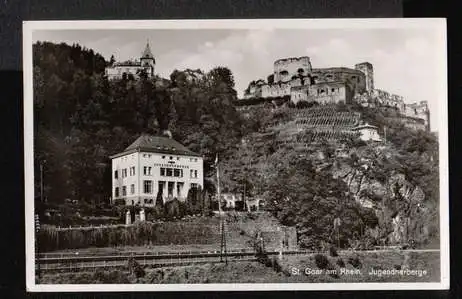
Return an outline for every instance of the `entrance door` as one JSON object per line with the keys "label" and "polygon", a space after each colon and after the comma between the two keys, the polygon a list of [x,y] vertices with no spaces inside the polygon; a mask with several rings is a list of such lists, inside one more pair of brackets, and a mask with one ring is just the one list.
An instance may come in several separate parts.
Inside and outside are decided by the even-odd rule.
{"label": "entrance door", "polygon": [[173,197],[174,187],[175,182],[168,182],[168,195],[169,199],[171,197]]}

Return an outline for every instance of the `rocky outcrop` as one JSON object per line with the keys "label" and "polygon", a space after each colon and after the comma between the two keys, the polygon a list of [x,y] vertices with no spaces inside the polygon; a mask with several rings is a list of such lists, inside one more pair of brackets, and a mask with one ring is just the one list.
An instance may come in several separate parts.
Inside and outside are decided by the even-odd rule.
{"label": "rocky outcrop", "polygon": [[[351,193],[360,204],[365,207],[374,209],[379,219],[379,231],[374,233],[378,238],[382,237],[389,244],[400,244],[407,243],[411,240],[424,238],[428,234],[428,230],[423,223],[419,223],[419,213],[422,213],[421,203],[425,201],[425,195],[422,189],[407,180],[404,174],[395,170],[389,171],[379,168],[377,161],[380,157],[380,155],[374,158],[366,157],[357,157],[357,159],[348,158],[341,160],[337,160],[332,169],[333,176],[339,178],[346,182]],[[380,172],[382,176],[378,175]]]}

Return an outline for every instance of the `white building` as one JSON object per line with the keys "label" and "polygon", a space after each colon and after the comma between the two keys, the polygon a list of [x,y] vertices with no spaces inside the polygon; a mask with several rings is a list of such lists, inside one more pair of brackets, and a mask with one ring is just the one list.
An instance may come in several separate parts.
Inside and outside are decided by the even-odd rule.
{"label": "white building", "polygon": [[172,138],[147,135],[142,135],[121,153],[111,156],[112,162],[112,202],[123,200],[126,205],[154,206],[159,190],[161,190],[164,203],[169,200],[176,198],[181,201],[185,200],[190,189],[196,187],[203,187],[203,158],[198,154],[191,151]]}
{"label": "white building", "polygon": [[374,126],[370,125],[366,123],[366,124],[355,127],[352,130],[359,133],[360,135],[360,139],[364,141],[383,141],[378,133],[378,128]]}
{"label": "white building", "polygon": [[142,71],[146,73],[148,77],[152,77],[154,74],[155,60],[150,48],[149,42],[148,42],[139,60],[120,62],[116,62],[110,66],[106,67],[105,72],[109,80],[117,79],[121,79],[125,75],[133,75],[134,78],[138,78]]}

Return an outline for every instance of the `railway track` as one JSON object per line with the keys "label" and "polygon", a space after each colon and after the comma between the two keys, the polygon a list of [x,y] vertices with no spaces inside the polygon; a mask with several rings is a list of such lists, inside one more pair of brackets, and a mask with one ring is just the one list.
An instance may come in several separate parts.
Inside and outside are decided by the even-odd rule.
{"label": "railway track", "polygon": [[[126,267],[128,259],[133,258],[141,265],[156,268],[175,266],[183,266],[210,263],[220,263],[226,259],[230,262],[249,261],[256,261],[256,255],[254,251],[250,250],[235,250],[222,255],[217,251],[206,251],[166,253],[166,252],[159,253],[143,252],[132,252],[110,255],[74,256],[76,255],[53,257],[48,254],[42,254],[38,260],[41,272],[75,272],[89,270],[95,270],[99,268],[110,269]],[[378,250],[360,251],[360,253],[413,252],[439,252],[439,250],[425,249],[413,249],[405,250],[388,249],[384,250]],[[327,252],[323,252],[306,250],[283,251],[284,255],[296,256],[318,254],[316,253],[328,254]],[[266,253],[270,256],[279,255],[279,251],[271,251]],[[340,255],[353,252],[348,250],[339,251]]]}

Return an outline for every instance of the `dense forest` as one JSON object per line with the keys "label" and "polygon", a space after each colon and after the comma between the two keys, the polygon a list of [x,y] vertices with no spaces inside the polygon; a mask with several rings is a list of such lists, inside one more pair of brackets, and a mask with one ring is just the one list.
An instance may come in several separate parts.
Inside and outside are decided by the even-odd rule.
{"label": "dense forest", "polygon": [[[233,104],[237,97],[231,70],[218,66],[210,71],[200,80],[190,81],[183,71],[173,70],[169,78],[148,78],[142,75],[140,81],[130,77],[109,81],[104,75],[105,59],[94,51],[75,45],[40,43],[34,45],[35,180],[36,184],[36,195],[40,196],[40,164],[43,164],[44,194],[48,202],[63,203],[66,199],[77,200],[95,205],[108,204],[111,192],[110,155],[121,151],[143,133],[161,134],[168,129],[176,140],[204,156],[204,190],[213,195],[215,170],[211,166],[217,153],[221,158],[223,177],[222,185],[224,192],[244,193],[248,196],[260,196],[266,198],[267,206],[284,225],[296,226],[302,247],[319,247],[321,242],[334,243],[343,247],[352,246],[351,242],[375,244],[393,233],[392,221],[400,214],[402,219],[413,218],[410,236],[422,243],[438,238],[438,140],[429,132],[409,130],[400,124],[388,122],[388,113],[380,109],[366,109],[358,105],[342,106],[337,108],[361,112],[365,120],[380,127],[388,126],[387,145],[371,145],[352,140],[341,141],[342,148],[346,147],[347,157],[341,157],[335,154],[336,145],[324,143],[311,147],[312,153],[298,151],[290,147],[276,147],[273,138],[253,138],[287,116],[270,108],[252,110],[253,114],[245,119],[237,112]],[[376,209],[365,208],[356,201],[361,196],[377,203]],[[417,189],[422,190],[424,197],[414,196]],[[316,152],[323,152],[324,159],[317,159]]]}

